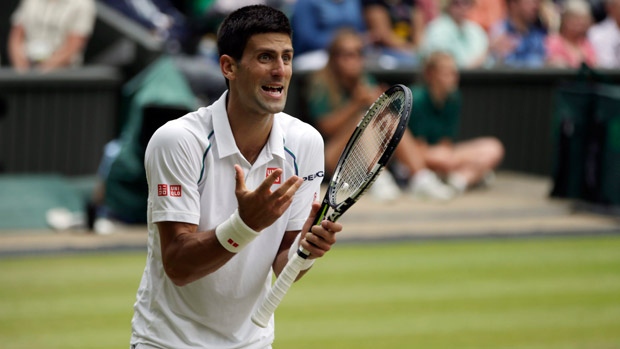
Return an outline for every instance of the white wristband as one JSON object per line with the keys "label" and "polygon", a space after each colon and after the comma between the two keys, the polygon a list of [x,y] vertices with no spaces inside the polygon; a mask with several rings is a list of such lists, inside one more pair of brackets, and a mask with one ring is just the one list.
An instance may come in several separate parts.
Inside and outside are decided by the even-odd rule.
{"label": "white wristband", "polygon": [[245,224],[239,215],[238,210],[235,211],[228,220],[225,221],[216,227],[215,234],[218,240],[223,247],[229,251],[235,253],[239,252],[259,235],[259,231],[258,233]]}
{"label": "white wristband", "polygon": [[[289,261],[292,259],[299,249],[301,237],[301,231],[296,237],[290,248],[288,253],[288,257]],[[307,258],[308,259],[304,259],[304,261],[302,265],[300,270],[306,270],[310,268],[313,264],[315,260]]]}

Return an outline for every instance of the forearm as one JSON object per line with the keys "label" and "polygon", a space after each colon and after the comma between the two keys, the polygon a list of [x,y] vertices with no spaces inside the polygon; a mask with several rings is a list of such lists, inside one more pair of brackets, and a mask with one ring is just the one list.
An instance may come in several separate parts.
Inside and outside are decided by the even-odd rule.
{"label": "forearm", "polygon": [[84,37],[73,35],[66,40],[66,43],[57,50],[47,59],[40,64],[40,69],[45,70],[49,70],[71,65],[72,61],[76,55],[80,53],[84,46],[86,41]]}
{"label": "forearm", "polygon": [[25,35],[22,27],[17,26],[12,28],[9,37],[8,50],[9,48],[9,58],[13,67],[16,69],[21,71],[29,69],[29,61],[27,57],[25,52],[24,35]]}
{"label": "forearm", "polygon": [[419,10],[414,10],[412,14],[411,13],[412,18],[411,29],[410,35],[413,48],[418,48],[421,43],[422,43],[424,35],[425,28],[426,26],[423,13]]}
{"label": "forearm", "polygon": [[[301,233],[297,231],[290,231],[285,233],[276,257],[272,266],[274,272],[278,277],[284,269],[289,260],[289,257],[299,249],[299,244],[297,240],[296,242],[297,235]],[[296,281],[300,279],[310,269],[308,268],[302,271],[297,275]]]}
{"label": "forearm", "polygon": [[[276,276],[279,276],[284,269],[289,260],[288,258],[289,250],[287,249],[277,255],[273,265],[273,269]],[[309,268],[301,271],[298,275],[296,279],[296,281],[302,278],[310,269]]]}
{"label": "forearm", "polygon": [[351,101],[342,107],[329,113],[322,118],[319,124],[319,127],[322,133],[329,137],[340,132],[351,132],[353,128],[360,120],[363,114],[363,110],[361,104]]}
{"label": "forearm", "polygon": [[201,232],[190,232],[178,234],[172,240],[162,244],[162,260],[166,274],[178,286],[182,286],[197,280],[216,271],[228,262],[235,254],[225,249],[218,240],[215,234],[215,230]]}
{"label": "forearm", "polygon": [[373,5],[368,7],[364,11],[364,16],[371,38],[375,43],[389,47],[398,48],[404,46],[406,42],[393,34],[391,21],[388,11],[378,5]]}

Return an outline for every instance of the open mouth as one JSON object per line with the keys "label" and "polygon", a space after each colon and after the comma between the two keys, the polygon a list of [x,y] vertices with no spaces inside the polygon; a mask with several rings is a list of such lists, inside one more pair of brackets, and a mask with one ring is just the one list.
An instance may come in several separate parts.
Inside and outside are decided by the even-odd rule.
{"label": "open mouth", "polygon": [[284,87],[280,86],[265,85],[261,87],[263,91],[267,92],[273,95],[278,95],[282,94],[283,90],[283,88]]}

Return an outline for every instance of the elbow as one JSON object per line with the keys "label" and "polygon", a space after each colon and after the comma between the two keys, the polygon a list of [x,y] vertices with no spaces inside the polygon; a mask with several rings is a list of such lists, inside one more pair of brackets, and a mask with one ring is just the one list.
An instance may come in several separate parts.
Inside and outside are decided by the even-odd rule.
{"label": "elbow", "polygon": [[211,270],[201,269],[199,270],[186,264],[180,263],[175,261],[171,262],[170,260],[166,261],[164,258],[163,264],[163,268],[166,275],[175,286],[182,287],[187,285],[209,274],[215,270]]}
{"label": "elbow", "polygon": [[189,273],[183,271],[182,269],[175,266],[170,263],[164,263],[164,271],[166,275],[175,286],[181,287],[186,285],[193,281],[190,277]]}

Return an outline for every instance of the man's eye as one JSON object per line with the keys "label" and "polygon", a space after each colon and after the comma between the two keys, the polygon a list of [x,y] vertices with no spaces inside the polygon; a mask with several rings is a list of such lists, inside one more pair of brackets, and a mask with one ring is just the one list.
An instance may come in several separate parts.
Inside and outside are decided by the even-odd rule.
{"label": "man's eye", "polygon": [[259,56],[259,60],[264,61],[269,61],[271,59],[270,55],[266,54],[262,54]]}
{"label": "man's eye", "polygon": [[292,56],[288,55],[284,55],[282,59],[283,59],[283,61],[287,63],[292,61]]}

